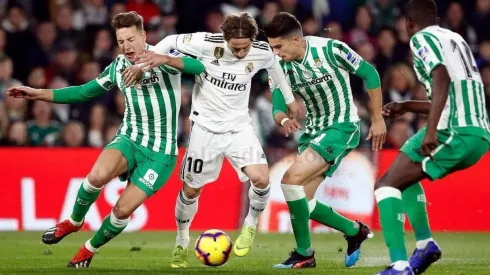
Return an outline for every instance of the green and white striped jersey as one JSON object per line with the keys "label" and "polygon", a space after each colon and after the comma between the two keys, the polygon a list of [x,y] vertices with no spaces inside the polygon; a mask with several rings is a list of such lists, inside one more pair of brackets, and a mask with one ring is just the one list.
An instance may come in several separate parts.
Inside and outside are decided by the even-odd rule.
{"label": "green and white striped jersey", "polygon": [[[344,43],[340,41],[325,38],[310,36],[305,37],[307,45],[305,56],[302,61],[285,62],[280,59],[280,63],[286,75],[287,80],[293,91],[301,97],[305,104],[307,112],[307,119],[305,127],[305,132],[309,134],[315,135],[324,128],[335,123],[350,122],[355,122],[359,121],[356,107],[354,103],[348,75],[355,72],[363,59]],[[274,82],[269,78],[269,83],[272,91],[277,88]]]}
{"label": "green and white striped jersey", "polygon": [[[181,102],[181,74],[178,70],[165,66],[154,68],[150,71],[145,73],[140,85],[128,87],[124,87],[124,79],[122,75],[123,70],[132,65],[123,55],[119,55],[96,79],[100,86],[107,90],[112,88],[117,85],[125,97],[125,109],[123,122],[119,129],[117,134],[125,136],[140,145],[149,148],[156,152],[160,152],[171,155],[178,155],[177,140],[177,130],[178,118]],[[153,46],[148,46],[147,49],[151,50]],[[178,52],[173,54],[178,57]]]}
{"label": "green and white striped jersey", "polygon": [[468,45],[460,35],[456,33],[438,26],[430,26],[415,34],[411,39],[410,47],[414,58],[414,68],[418,79],[426,89],[429,99],[431,99],[432,72],[437,66],[441,65],[445,66],[451,79],[450,88],[447,101],[438,124],[437,129],[444,129],[460,127],[475,127],[482,128],[487,134],[490,133],[490,128],[487,111],[485,105],[485,99],[484,88],[480,74],[474,58]]}

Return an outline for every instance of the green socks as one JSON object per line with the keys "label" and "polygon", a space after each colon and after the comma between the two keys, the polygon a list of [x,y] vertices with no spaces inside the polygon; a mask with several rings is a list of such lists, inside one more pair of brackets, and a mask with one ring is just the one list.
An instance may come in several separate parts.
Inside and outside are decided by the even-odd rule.
{"label": "green socks", "polygon": [[113,238],[118,235],[122,232],[129,222],[129,218],[122,220],[116,218],[111,211],[111,214],[105,218],[100,228],[95,234],[92,239],[87,242],[86,245],[87,249],[93,252],[96,252],[98,248],[110,241]]}
{"label": "green socks", "polygon": [[378,205],[381,225],[386,245],[388,246],[392,264],[393,262],[400,261],[407,261],[408,258],[405,244],[404,227],[405,214],[400,190],[392,187],[381,187],[375,191],[375,195]]}
{"label": "green socks", "polygon": [[285,199],[289,208],[291,222],[296,242],[296,251],[300,254],[304,256],[308,256],[312,254],[309,225],[309,217],[310,219],[309,211],[308,202],[306,198],[303,186],[282,184],[281,183],[281,187],[284,194]]}
{"label": "green socks", "polygon": [[346,218],[338,213],[333,209],[329,206],[320,202],[315,199],[309,200],[310,219],[314,220],[324,225],[328,226],[344,233],[347,237],[351,237],[357,235],[359,231],[359,224]]}
{"label": "green socks", "polygon": [[77,194],[77,197],[75,201],[71,217],[71,221],[74,225],[78,225],[82,222],[90,207],[96,200],[100,193],[102,188],[97,188],[92,186],[89,182],[87,177],[82,183]]}
{"label": "green socks", "polygon": [[409,220],[412,227],[414,231],[415,235],[417,241],[424,240],[428,239],[432,237],[429,224],[427,211],[426,206],[426,198],[421,184],[420,182],[413,185],[404,190],[402,193],[403,204]]}

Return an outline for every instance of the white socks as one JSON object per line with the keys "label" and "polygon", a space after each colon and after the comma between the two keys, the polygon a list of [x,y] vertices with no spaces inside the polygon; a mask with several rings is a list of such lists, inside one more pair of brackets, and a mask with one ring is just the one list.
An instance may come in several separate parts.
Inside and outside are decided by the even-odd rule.
{"label": "white socks", "polygon": [[190,242],[189,229],[192,221],[194,217],[197,212],[198,206],[198,197],[191,199],[186,197],[183,190],[181,190],[178,196],[175,209],[175,214],[177,227],[177,231],[176,244],[182,246],[183,248],[187,248]]}
{"label": "white socks", "polygon": [[254,187],[251,183],[248,194],[250,203],[249,212],[245,219],[244,224],[251,227],[257,227],[258,219],[260,215],[264,210],[266,206],[270,196],[270,189],[271,185],[269,184],[265,189],[261,189]]}
{"label": "white socks", "polygon": [[398,271],[402,271],[406,269],[406,268],[410,266],[408,261],[397,261],[393,263],[392,262],[393,269],[397,270]]}
{"label": "white socks", "polygon": [[429,239],[421,240],[416,242],[416,248],[419,249],[425,249],[428,244],[430,241],[434,241],[434,239],[432,238],[427,238]]}

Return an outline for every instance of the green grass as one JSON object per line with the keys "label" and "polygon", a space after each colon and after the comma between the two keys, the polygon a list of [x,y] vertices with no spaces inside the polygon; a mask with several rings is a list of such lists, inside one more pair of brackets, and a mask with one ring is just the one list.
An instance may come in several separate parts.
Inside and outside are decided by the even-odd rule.
{"label": "green grass", "polygon": [[[193,251],[189,252],[190,268],[183,270],[169,269],[170,254],[174,244],[175,234],[167,232],[124,233],[113,240],[96,255],[89,270],[74,270],[65,268],[67,263],[91,234],[87,232],[79,233],[69,236],[58,245],[48,246],[40,243],[41,232],[0,233],[0,274],[117,274],[121,275],[130,274],[232,274],[236,275],[261,274],[376,274],[389,263],[381,232],[377,232],[374,238],[365,242],[361,258],[356,267],[348,269],[343,266],[343,252],[339,250],[345,250],[345,242],[340,234],[316,234],[312,236],[317,259],[317,268],[305,270],[274,270],[271,266],[282,261],[293,247],[293,236],[288,234],[259,234],[256,239],[254,248],[247,257],[240,258],[233,255],[224,266],[213,268],[203,266],[195,257]],[[436,234],[436,239],[443,249],[443,258],[429,269],[425,274],[454,274],[459,275],[482,274],[490,274],[490,234]],[[413,239],[410,235],[408,250],[413,250]],[[141,251],[129,251],[134,247],[140,247]],[[192,233],[194,238],[198,233]],[[233,232],[232,237],[237,237]]]}

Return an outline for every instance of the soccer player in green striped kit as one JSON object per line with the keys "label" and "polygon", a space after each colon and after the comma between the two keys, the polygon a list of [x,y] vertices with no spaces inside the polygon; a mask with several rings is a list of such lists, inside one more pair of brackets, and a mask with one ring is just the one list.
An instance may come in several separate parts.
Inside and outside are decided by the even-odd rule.
{"label": "soccer player in green striped kit", "polygon": [[[390,168],[378,181],[375,186],[375,195],[378,205],[381,225],[386,243],[389,249],[391,265],[378,275],[409,275],[423,273],[430,265],[441,257],[441,250],[432,238],[425,206],[425,198],[419,182],[424,179],[434,180],[443,178],[447,175],[472,166],[488,151],[490,142],[490,127],[485,104],[485,96],[482,80],[469,46],[459,34],[438,26],[437,7],[433,0],[411,0],[405,7],[406,29],[411,38],[410,45],[414,61],[414,67],[418,80],[424,86],[430,101],[410,101],[389,103],[384,108],[384,115],[388,117],[396,117],[408,112],[428,114],[428,124],[405,143]],[[406,251],[404,233],[404,208],[414,229],[417,242],[415,251],[409,261]]]}
{"label": "soccer player in green striped kit", "polygon": [[[309,218],[343,232],[348,244],[345,262],[346,267],[353,266],[359,258],[361,244],[370,234],[369,228],[362,223],[352,221],[338,214],[329,206],[315,200],[313,196],[319,184],[323,181],[325,176],[332,176],[343,158],[358,146],[360,138],[359,119],[349,83],[349,74],[355,74],[364,80],[371,100],[372,112],[372,125],[370,129],[368,139],[372,139],[372,150],[381,150],[386,136],[386,128],[382,114],[382,99],[379,75],[375,69],[345,44],[339,41],[313,36],[303,37],[301,25],[295,17],[288,13],[278,13],[266,27],[265,32],[274,53],[281,58],[280,63],[294,92],[302,98],[307,110],[306,130],[299,140],[299,155],[283,177],[281,186],[291,215],[291,221],[296,242],[296,248],[290,253],[290,257],[274,268],[298,268],[315,267],[316,263],[310,240]],[[297,121],[288,117],[284,100],[277,86],[270,80],[271,89],[273,92],[274,118],[277,124],[282,125],[288,133],[299,128]]]}
{"label": "soccer player in green striped kit", "polygon": [[152,46],[146,44],[146,37],[143,27],[143,18],[135,12],[117,14],[111,22],[116,31],[117,42],[122,52],[97,78],[81,86],[53,90],[35,89],[27,87],[15,87],[8,90],[9,95],[15,97],[59,103],[67,103],[84,102],[101,95],[117,85],[124,95],[126,104],[123,122],[111,143],[106,146],[78,191],[71,217],[48,230],[42,235],[42,241],[47,244],[56,244],[66,236],[82,228],[86,214],[101,192],[102,187],[118,176],[123,180],[128,180],[128,185],[107,217],[100,228],[91,239],[87,241],[69,263],[67,267],[84,268],[89,267],[93,256],[100,247],[122,232],[127,225],[131,214],[146,200],[161,188],[174,170],[178,151],[176,137],[181,97],[180,93],[181,71],[190,74],[201,74],[205,67],[198,61],[188,57],[181,57],[176,51],[167,55],[166,64],[154,68],[144,74],[140,82],[133,86],[126,86],[126,68],[130,67],[145,50],[151,50]]}

